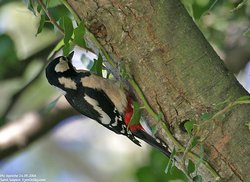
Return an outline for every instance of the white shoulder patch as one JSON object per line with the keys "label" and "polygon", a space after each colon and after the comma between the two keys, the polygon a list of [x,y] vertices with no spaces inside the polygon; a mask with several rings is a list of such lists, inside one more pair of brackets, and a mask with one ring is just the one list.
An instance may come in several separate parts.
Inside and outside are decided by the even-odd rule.
{"label": "white shoulder patch", "polygon": [[111,80],[105,79],[101,77],[94,75],[90,75],[90,76],[82,78],[81,77],[81,82],[84,87],[94,88],[99,90],[103,90],[109,98],[113,101],[115,106],[120,113],[123,113],[127,105],[127,99],[124,90],[121,89],[117,83]]}
{"label": "white shoulder patch", "polygon": [[69,69],[70,69],[68,64],[64,59],[63,61],[61,57],[59,61],[59,62],[55,67],[55,71],[58,72],[64,72],[68,70]]}
{"label": "white shoulder patch", "polygon": [[63,77],[59,77],[61,78],[58,78],[59,83],[63,85],[64,85],[65,88],[67,88],[75,90],[77,89],[76,84],[72,79]]}
{"label": "white shoulder patch", "polygon": [[99,105],[98,101],[92,98],[87,95],[85,95],[84,98],[89,104],[93,106],[96,111],[101,115],[101,118],[98,118],[101,120],[102,124],[109,125],[111,121],[111,118],[102,110],[103,109],[99,107]]}

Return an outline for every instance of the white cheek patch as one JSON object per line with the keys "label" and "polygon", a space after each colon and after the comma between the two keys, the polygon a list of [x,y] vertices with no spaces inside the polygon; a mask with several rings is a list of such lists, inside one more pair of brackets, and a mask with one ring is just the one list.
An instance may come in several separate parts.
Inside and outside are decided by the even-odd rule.
{"label": "white cheek patch", "polygon": [[76,84],[73,80],[69,78],[61,77],[62,78],[58,78],[59,83],[63,85],[64,85],[65,88],[76,90],[77,89]]}
{"label": "white cheek patch", "polygon": [[60,58],[59,62],[55,67],[55,71],[58,72],[64,72],[70,69],[68,63],[64,60],[61,58]]}
{"label": "white cheek patch", "polygon": [[95,110],[100,114],[101,118],[98,119],[100,119],[102,124],[107,125],[109,125],[111,121],[111,118],[102,110],[103,109],[99,107],[99,104],[97,100],[96,102],[96,100],[92,98],[87,95],[85,95],[84,98],[90,105],[92,105]]}

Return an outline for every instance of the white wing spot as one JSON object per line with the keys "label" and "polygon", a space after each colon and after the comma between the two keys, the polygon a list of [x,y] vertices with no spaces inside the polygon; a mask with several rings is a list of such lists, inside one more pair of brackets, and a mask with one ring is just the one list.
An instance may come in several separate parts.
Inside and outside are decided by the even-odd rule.
{"label": "white wing spot", "polygon": [[115,122],[111,125],[113,126],[117,126],[118,122],[118,118],[119,119],[116,115],[115,120]]}
{"label": "white wing spot", "polygon": [[132,132],[129,130],[126,132],[130,135],[132,135]]}
{"label": "white wing spot", "polygon": [[61,78],[58,78],[59,83],[63,85],[64,85],[65,88],[67,88],[75,90],[77,89],[76,84],[72,79],[63,77],[59,77]]}
{"label": "white wing spot", "polygon": [[156,142],[159,143],[160,143],[160,141],[157,137]]}
{"label": "white wing spot", "polygon": [[118,119],[120,120],[118,121],[122,121],[122,116],[120,115]]}
{"label": "white wing spot", "polygon": [[60,58],[59,62],[55,67],[55,71],[58,72],[64,72],[68,70],[69,68],[70,70],[68,63],[64,60],[61,58]]}
{"label": "white wing spot", "polygon": [[[120,133],[125,134],[125,132],[126,126],[122,125],[122,131],[121,129]],[[125,129],[124,130],[124,128],[125,128]]]}
{"label": "white wing spot", "polygon": [[92,98],[87,95],[85,95],[84,98],[90,105],[92,105],[95,110],[100,114],[101,118],[98,119],[100,119],[102,124],[109,125],[111,121],[111,118],[102,110],[103,109],[99,107],[99,105],[98,101]]}

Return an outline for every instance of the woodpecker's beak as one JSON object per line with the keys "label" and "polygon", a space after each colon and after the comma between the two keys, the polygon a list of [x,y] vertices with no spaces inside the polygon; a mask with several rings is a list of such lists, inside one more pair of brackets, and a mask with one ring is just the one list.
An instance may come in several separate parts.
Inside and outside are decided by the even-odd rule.
{"label": "woodpecker's beak", "polygon": [[67,60],[70,61],[71,61],[74,55],[74,51],[73,51],[67,56]]}

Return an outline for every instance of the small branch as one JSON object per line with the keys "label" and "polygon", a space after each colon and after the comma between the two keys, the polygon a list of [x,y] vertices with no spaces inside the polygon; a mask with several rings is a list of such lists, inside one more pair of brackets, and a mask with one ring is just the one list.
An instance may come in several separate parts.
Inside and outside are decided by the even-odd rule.
{"label": "small branch", "polygon": [[[73,115],[77,114],[73,108],[69,107],[69,108],[58,109],[53,109],[53,112],[47,112],[45,113],[41,112],[29,113],[24,115],[23,118],[18,121],[9,123],[0,129],[0,160],[10,156],[18,151],[23,150],[32,143],[48,133],[64,119]],[[13,132],[13,128],[14,129],[19,132]]]}
{"label": "small branch", "polygon": [[48,12],[44,3],[43,4],[43,0],[38,0],[38,1],[42,8],[45,13],[49,19],[52,24],[54,24],[63,35],[65,34],[64,31],[60,26],[55,20],[54,18],[50,16],[49,12]]}
{"label": "small branch", "polygon": [[213,117],[205,121],[201,124],[198,126],[200,127],[205,125],[209,123],[214,121],[215,120],[219,117],[225,114],[230,111],[233,107],[238,106],[236,105],[250,104],[250,100],[237,100],[235,101],[230,103],[224,108],[213,115]]}
{"label": "small branch", "polygon": [[192,146],[192,141],[194,140],[194,136],[192,136],[189,140],[186,147],[184,153],[183,151],[183,155],[181,159],[185,164],[185,160],[187,155],[190,150],[191,144]]}

